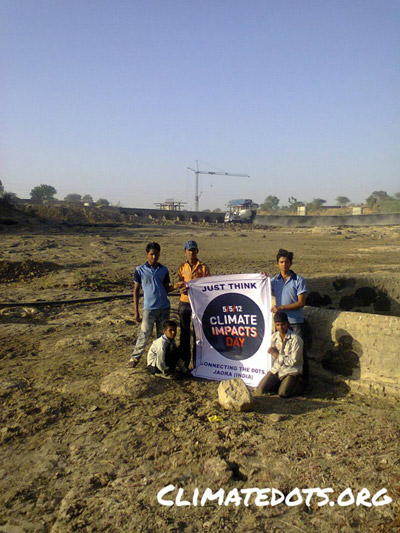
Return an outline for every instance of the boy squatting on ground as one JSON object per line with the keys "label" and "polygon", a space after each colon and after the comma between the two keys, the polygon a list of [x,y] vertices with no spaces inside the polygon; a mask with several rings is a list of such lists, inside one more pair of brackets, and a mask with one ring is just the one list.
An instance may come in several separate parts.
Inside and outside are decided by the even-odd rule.
{"label": "boy squatting on ground", "polygon": [[272,336],[271,341],[271,346],[268,350],[274,361],[271,369],[259,384],[256,390],[256,394],[270,393],[274,393],[278,392],[279,396],[284,398],[300,394],[304,389],[304,382],[302,377],[303,363],[303,340],[291,330],[287,314],[278,310],[274,317],[275,326],[277,330]]}
{"label": "boy squatting on ground", "polygon": [[[272,293],[275,297],[277,303],[271,308],[272,312],[284,311],[287,314],[291,330],[302,338],[307,346],[307,334],[302,309],[305,304],[307,289],[305,280],[291,269],[293,258],[293,253],[283,249],[279,249],[276,257],[277,263],[280,273],[271,279],[271,285]],[[303,377],[305,381],[308,381],[309,374],[308,369],[308,361],[305,348],[303,354]]]}
{"label": "boy squatting on ground", "polygon": [[[156,324],[156,332],[157,338],[161,336],[163,332],[163,325],[164,321],[169,319],[170,315],[170,303],[166,293],[178,288],[179,284],[171,285],[168,268],[162,265],[159,261],[161,247],[157,242],[151,242],[146,247],[146,256],[147,260],[144,264],[137,267],[134,276],[134,289],[133,293],[134,307],[134,319],[137,323],[141,323],[141,329],[134,350],[129,358],[128,366],[135,367],[138,363],[145,349],[147,343],[152,333],[154,324]],[[144,294],[143,313],[143,318],[140,317],[139,310],[139,299],[141,286]]]}
{"label": "boy squatting on ground", "polygon": [[149,350],[147,358],[147,369],[156,376],[168,379],[173,379],[176,368],[181,375],[191,376],[182,359],[182,352],[181,348],[176,346],[175,339],[177,332],[177,325],[175,321],[170,320],[166,320],[163,325],[163,334],[153,342]]}
{"label": "boy squatting on ground", "polygon": [[[190,343],[191,321],[192,309],[189,301],[188,292],[185,287],[185,283],[191,280],[209,276],[210,272],[209,267],[199,260],[197,256],[199,250],[196,241],[190,240],[184,244],[184,250],[187,260],[180,265],[178,273],[179,277],[179,281],[177,285],[182,288],[181,291],[180,301],[178,310],[180,319],[180,346],[184,355],[184,362],[187,368],[190,363]],[[193,367],[196,367],[196,339],[193,331],[194,340],[193,347]]]}

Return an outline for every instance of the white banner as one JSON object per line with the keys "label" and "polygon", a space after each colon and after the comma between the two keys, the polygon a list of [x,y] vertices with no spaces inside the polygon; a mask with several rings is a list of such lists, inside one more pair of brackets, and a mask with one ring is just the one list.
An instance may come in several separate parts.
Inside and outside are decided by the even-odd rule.
{"label": "white banner", "polygon": [[270,346],[272,313],[271,312],[271,297],[270,278],[262,274],[235,274],[222,276],[214,276],[192,280],[187,283],[189,297],[193,313],[192,317],[196,335],[196,367],[193,371],[193,376],[222,381],[240,376],[248,386],[256,387],[271,367],[271,357],[267,351]]}

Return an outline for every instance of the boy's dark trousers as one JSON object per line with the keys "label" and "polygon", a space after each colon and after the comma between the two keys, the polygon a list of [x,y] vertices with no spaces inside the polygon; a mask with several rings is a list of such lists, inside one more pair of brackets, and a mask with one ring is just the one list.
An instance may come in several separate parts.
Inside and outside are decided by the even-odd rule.
{"label": "boy's dark trousers", "polygon": [[[178,311],[180,319],[180,347],[182,351],[182,359],[188,369],[190,363],[191,355],[190,345],[191,333],[191,327],[192,319],[191,321],[192,311],[191,306],[189,302],[184,302],[180,301]],[[193,366],[196,367],[196,340],[194,330],[193,333]]]}
{"label": "boy's dark trousers", "polygon": [[307,353],[310,346],[310,332],[306,322],[302,322],[304,323],[292,324],[290,325],[290,329],[296,334],[302,338],[304,344],[303,349],[303,380],[308,383],[309,379],[309,372],[308,357]]}
{"label": "boy's dark trousers", "polygon": [[266,376],[260,382],[256,390],[256,394],[277,393],[282,397],[290,397],[301,393],[304,388],[304,382],[301,374],[290,374],[281,379],[275,374],[268,372]]}

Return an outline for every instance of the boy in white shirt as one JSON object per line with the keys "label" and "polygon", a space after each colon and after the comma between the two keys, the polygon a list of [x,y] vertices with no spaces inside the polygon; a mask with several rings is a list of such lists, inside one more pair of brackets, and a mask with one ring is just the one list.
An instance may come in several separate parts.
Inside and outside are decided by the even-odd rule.
{"label": "boy in white shirt", "polygon": [[271,341],[271,346],[268,350],[274,360],[271,370],[267,374],[261,381],[258,386],[256,391],[258,394],[269,393],[278,393],[280,397],[284,398],[300,394],[304,389],[304,383],[302,375],[303,369],[303,340],[291,330],[287,314],[279,310],[274,317],[275,326],[277,330],[272,336]]}
{"label": "boy in white shirt", "polygon": [[150,347],[147,358],[147,370],[158,377],[161,377],[167,379],[173,379],[176,368],[181,374],[190,375],[182,359],[182,354],[180,348],[177,347],[175,340],[177,332],[177,325],[175,321],[171,320],[166,320],[163,324],[163,332],[162,336],[155,340]]}

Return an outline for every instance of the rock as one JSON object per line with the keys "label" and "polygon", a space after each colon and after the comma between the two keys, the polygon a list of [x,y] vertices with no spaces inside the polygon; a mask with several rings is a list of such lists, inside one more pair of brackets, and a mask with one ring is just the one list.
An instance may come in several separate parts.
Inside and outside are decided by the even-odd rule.
{"label": "rock", "polygon": [[312,291],[307,295],[306,300],[306,305],[316,307],[321,307],[322,303],[322,298],[319,292],[315,291]]}
{"label": "rock", "polygon": [[362,303],[359,298],[356,297],[352,295],[348,295],[342,297],[339,302],[339,307],[340,309],[345,311],[349,311],[353,309],[358,306],[362,305]]}
{"label": "rock", "polygon": [[92,387],[92,383],[88,380],[77,380],[66,383],[60,387],[60,386],[55,387],[55,391],[56,390],[62,393],[75,394],[86,394],[88,390]]}
{"label": "rock", "polygon": [[145,376],[134,374],[128,369],[113,372],[106,376],[100,384],[100,389],[102,393],[117,396],[130,396],[136,398],[140,398],[150,392],[151,388],[151,376]]}
{"label": "rock", "polygon": [[269,420],[273,422],[278,422],[282,421],[286,419],[286,416],[282,414],[272,413],[274,414],[269,415]]}
{"label": "rock", "polygon": [[86,501],[81,499],[81,495],[79,489],[75,488],[69,490],[61,502],[61,504],[58,510],[57,518],[51,529],[51,533],[61,533],[67,530],[67,525],[70,520],[79,516],[86,506]]}
{"label": "rock", "polygon": [[216,482],[218,486],[220,486],[228,482],[232,476],[233,472],[225,461],[218,457],[214,457],[206,460],[203,466],[203,474],[208,478]]}
{"label": "rock", "polygon": [[253,403],[251,393],[241,378],[236,378],[230,380],[222,381],[218,388],[218,395],[219,403],[226,409],[231,409],[239,411],[250,411]]}
{"label": "rock", "polygon": [[373,305],[374,311],[380,313],[378,312],[385,313],[390,313],[391,307],[391,301],[386,295],[382,294],[378,296]]}
{"label": "rock", "polygon": [[361,287],[359,288],[355,291],[354,296],[360,300],[362,306],[367,306],[373,304],[377,298],[377,294],[374,288],[370,287],[366,286],[368,287]]}

